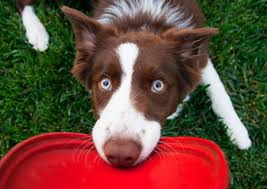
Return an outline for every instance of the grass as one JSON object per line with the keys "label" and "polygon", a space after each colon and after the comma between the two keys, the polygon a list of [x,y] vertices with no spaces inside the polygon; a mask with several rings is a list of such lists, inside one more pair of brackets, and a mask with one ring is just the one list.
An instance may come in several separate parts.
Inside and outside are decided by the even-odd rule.
{"label": "grass", "polygon": [[[207,138],[216,142],[223,150],[228,158],[231,171],[231,189],[267,189],[267,115],[266,111],[267,105],[267,67],[266,63],[267,57],[267,48],[266,31],[267,27],[266,0],[200,0],[201,6],[208,20],[208,25],[220,28],[220,34],[213,38],[210,53],[228,91],[238,113],[248,129],[253,142],[253,147],[247,151],[242,151],[233,146],[226,133],[223,125],[214,114],[211,109],[211,104],[205,93],[205,87],[199,87],[185,107],[181,116],[175,120],[167,122],[162,134],[170,136],[187,135]],[[10,148],[28,137],[42,133],[60,131],[67,131],[89,133],[95,121],[92,114],[90,96],[76,80],[69,73],[74,57],[74,37],[68,21],[54,3],[49,2],[49,6],[39,1],[36,7],[36,11],[50,34],[50,43],[49,50],[44,53],[35,52],[26,41],[21,20],[15,9],[13,1],[0,1],[0,126],[0,157],[7,153]]]}

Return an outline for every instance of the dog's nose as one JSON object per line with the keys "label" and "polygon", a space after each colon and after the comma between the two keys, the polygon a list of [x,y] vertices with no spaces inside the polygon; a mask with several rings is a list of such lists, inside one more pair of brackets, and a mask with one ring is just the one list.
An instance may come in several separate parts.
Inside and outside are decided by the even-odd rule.
{"label": "dog's nose", "polygon": [[126,168],[131,166],[135,163],[139,156],[141,151],[141,145],[136,142],[132,140],[126,140],[116,139],[118,140],[111,139],[106,142],[104,146],[104,152],[107,159],[111,164],[117,167],[119,167]]}

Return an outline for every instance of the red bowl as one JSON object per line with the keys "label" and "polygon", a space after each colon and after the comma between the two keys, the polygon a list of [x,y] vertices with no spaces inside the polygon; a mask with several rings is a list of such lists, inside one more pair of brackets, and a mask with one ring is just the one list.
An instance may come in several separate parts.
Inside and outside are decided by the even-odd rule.
{"label": "red bowl", "polygon": [[135,167],[128,169],[118,169],[111,166],[104,162],[98,155],[93,145],[90,135],[74,133],[50,133],[33,137],[18,144],[0,161],[0,189],[103,189],[111,188],[118,189],[215,189],[227,189],[229,184],[229,179],[227,162],[223,153],[218,146],[214,143],[205,139],[190,137],[182,137],[162,138],[155,152],[146,161]]}

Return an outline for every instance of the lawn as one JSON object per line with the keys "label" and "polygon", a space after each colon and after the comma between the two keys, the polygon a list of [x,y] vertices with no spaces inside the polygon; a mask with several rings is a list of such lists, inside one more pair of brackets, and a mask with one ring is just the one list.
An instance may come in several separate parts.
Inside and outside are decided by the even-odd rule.
{"label": "lawn", "polygon": [[[205,87],[199,87],[185,107],[184,111],[178,119],[167,122],[162,135],[169,136],[186,135],[202,137],[215,141],[223,150],[228,158],[231,171],[231,189],[267,189],[267,63],[267,33],[267,0],[198,0],[208,20],[208,25],[220,28],[220,34],[213,38],[210,53],[216,68],[221,76],[239,115],[247,127],[253,142],[252,148],[247,151],[242,151],[236,148],[230,141],[222,124],[211,110],[211,103],[205,94]],[[36,11],[50,34],[50,47],[45,53],[35,52],[26,41],[21,20],[18,13],[16,13],[13,0],[0,1],[0,158],[14,145],[31,136],[46,132],[65,131],[90,133],[95,121],[92,113],[90,95],[69,73],[74,57],[74,37],[69,23],[56,4],[49,1],[48,5],[40,1],[36,7]]]}

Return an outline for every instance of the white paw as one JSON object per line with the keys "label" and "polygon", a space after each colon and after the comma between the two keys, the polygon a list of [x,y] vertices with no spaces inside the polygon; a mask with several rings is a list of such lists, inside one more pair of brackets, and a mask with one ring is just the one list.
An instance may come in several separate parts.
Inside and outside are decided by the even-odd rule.
{"label": "white paw", "polygon": [[238,147],[239,149],[246,150],[250,148],[252,144],[252,143],[249,137],[245,137],[240,139],[235,139],[234,142]]}
{"label": "white paw", "polygon": [[241,131],[237,133],[233,133],[229,131],[228,133],[231,139],[234,143],[234,144],[238,146],[239,149],[246,150],[250,148],[252,144],[252,143],[248,135],[247,130],[243,131]]}
{"label": "white paw", "polygon": [[28,40],[29,43],[32,44],[34,49],[40,51],[44,51],[48,48],[49,36],[44,26],[40,23],[33,23],[33,25],[32,29],[26,31],[26,36]]}
{"label": "white paw", "polygon": [[26,36],[30,44],[32,44],[34,49],[40,51],[45,51],[48,47],[49,36],[45,28],[36,15],[32,6],[25,6],[23,11],[22,12],[22,20],[26,30]]}

